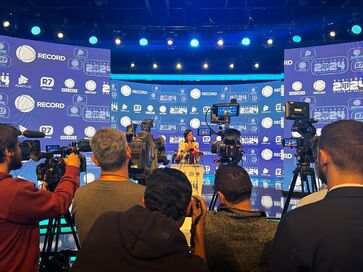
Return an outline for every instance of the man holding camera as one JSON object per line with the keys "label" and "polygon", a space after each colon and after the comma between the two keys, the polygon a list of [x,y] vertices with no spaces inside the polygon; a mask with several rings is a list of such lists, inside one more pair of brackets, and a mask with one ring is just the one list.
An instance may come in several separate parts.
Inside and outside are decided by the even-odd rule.
{"label": "man holding camera", "polygon": [[363,245],[363,212],[361,208],[363,204],[363,123],[355,120],[340,120],[327,125],[322,130],[318,141],[317,166],[317,173],[319,177],[327,178],[328,192],[322,200],[293,210],[285,214],[279,224],[274,243],[272,271],[286,272],[299,271],[362,271],[363,263],[363,256],[361,252]]}
{"label": "man holding camera", "polygon": [[93,225],[101,214],[110,211],[125,211],[135,205],[140,204],[144,193],[144,187],[129,180],[129,174],[128,169],[131,156],[131,151],[126,139],[126,135],[119,130],[111,128],[105,128],[98,130],[91,140],[92,160],[96,166],[100,166],[101,170],[101,174],[98,179],[80,188],[75,195],[74,203],[72,208],[72,212],[75,218],[75,223],[81,244],[82,244]]}
{"label": "man holding camera", "polygon": [[80,163],[77,155],[72,154],[64,160],[66,164],[66,171],[53,193],[45,190],[38,190],[35,183],[19,178],[13,178],[9,175],[10,171],[19,169],[22,165],[21,158],[21,150],[19,144],[17,131],[13,128],[6,125],[0,124],[0,229],[0,271],[38,271],[39,249],[39,221],[49,218],[53,218],[65,214],[68,210],[71,204],[75,190],[79,187],[79,167]]}
{"label": "man holding camera", "polygon": [[[201,197],[191,197],[192,191],[191,185],[185,174],[175,169],[165,168],[156,170],[146,179],[146,187],[142,206],[135,206],[124,212],[110,212],[100,216],[84,242],[75,264],[72,268],[75,271],[126,271],[130,272],[143,271],[196,271],[200,272],[207,271],[205,260],[204,237],[204,226],[206,210],[206,205]],[[183,223],[186,215],[192,215],[192,236],[194,247],[191,254],[186,240],[183,234],[179,229]]]}

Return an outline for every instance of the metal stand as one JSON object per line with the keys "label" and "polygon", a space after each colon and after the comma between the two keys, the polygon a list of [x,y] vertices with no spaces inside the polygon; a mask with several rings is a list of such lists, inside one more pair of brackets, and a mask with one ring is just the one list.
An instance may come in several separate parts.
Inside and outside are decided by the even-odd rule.
{"label": "metal stand", "polygon": [[[61,219],[64,218],[67,224],[71,229],[72,234],[78,251],[80,250],[80,245],[74,227],[72,218],[69,211],[63,216],[59,216],[55,218],[49,219],[47,229],[43,246],[42,251],[40,255],[41,259],[39,270],[41,272],[52,271],[52,263],[50,258],[52,255],[54,259],[54,257],[58,251],[58,247],[59,237],[61,233]],[[55,245],[53,253],[52,251],[52,246],[55,239]],[[62,269],[67,269],[66,267]]]}
{"label": "metal stand", "polygon": [[[297,177],[300,176],[301,183],[301,187],[302,191],[300,195],[304,196],[309,194],[313,192],[318,192],[317,187],[314,169],[309,166],[309,165],[302,163],[304,164],[298,164],[294,170],[293,173],[294,173],[290,187],[290,188],[287,195],[282,214],[286,213],[288,209],[290,202],[291,199],[294,193],[295,185],[296,185]],[[309,181],[308,177],[310,176],[311,186],[312,191],[311,189],[310,191]],[[307,193],[305,193],[304,186],[306,183]]]}

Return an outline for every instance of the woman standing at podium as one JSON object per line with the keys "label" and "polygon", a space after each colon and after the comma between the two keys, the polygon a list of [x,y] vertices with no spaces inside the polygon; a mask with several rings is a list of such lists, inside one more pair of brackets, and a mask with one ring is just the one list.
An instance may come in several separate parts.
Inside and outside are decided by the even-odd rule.
{"label": "woman standing at podium", "polygon": [[184,141],[181,141],[179,144],[177,157],[180,162],[185,163],[193,164],[197,163],[199,155],[199,143],[195,141],[194,142],[194,138],[192,130],[188,129],[184,131]]}

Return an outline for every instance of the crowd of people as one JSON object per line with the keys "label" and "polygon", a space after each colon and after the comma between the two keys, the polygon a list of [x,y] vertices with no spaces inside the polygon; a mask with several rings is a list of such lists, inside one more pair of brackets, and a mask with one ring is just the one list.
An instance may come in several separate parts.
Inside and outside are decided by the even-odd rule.
{"label": "crowd of people", "polygon": [[[65,214],[69,209],[74,198],[72,209],[81,244],[81,248],[71,271],[251,271],[362,271],[363,257],[359,250],[363,245],[363,211],[359,208],[363,201],[363,123],[351,120],[341,120],[325,126],[315,144],[317,176],[326,183],[326,192],[315,199],[283,215],[280,222],[268,220],[264,211],[254,211],[251,206],[252,183],[248,174],[242,167],[233,164],[221,165],[215,173],[215,190],[221,203],[216,211],[208,211],[202,196],[192,196],[191,184],[185,174],[176,169],[164,168],[155,170],[147,177],[146,186],[138,185],[129,179],[128,167],[131,154],[124,132],[109,128],[100,129],[91,140],[92,161],[101,168],[100,177],[93,182],[79,188],[79,158],[73,153],[65,160],[66,171],[54,191],[39,190],[33,182],[11,176],[10,171],[21,168],[21,152],[16,131],[10,127],[0,124],[0,271],[37,271],[39,258],[39,221]],[[180,229],[187,216],[192,218],[191,248]],[[190,131],[185,137],[185,143],[192,152],[199,149],[193,143]]]}

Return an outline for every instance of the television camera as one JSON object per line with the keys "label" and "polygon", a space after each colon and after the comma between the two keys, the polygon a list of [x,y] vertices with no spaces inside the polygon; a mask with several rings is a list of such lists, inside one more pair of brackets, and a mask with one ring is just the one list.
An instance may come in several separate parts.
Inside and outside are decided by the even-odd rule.
{"label": "television camera", "polygon": [[239,105],[235,99],[231,99],[231,103],[227,103],[213,104],[210,110],[211,112],[211,123],[220,125],[217,133],[211,129],[212,133],[221,137],[221,140],[216,140],[211,143],[211,153],[218,155],[220,163],[225,164],[237,164],[241,161],[242,157],[242,144],[240,140],[240,132],[235,129],[229,128],[231,117],[239,116]]}
{"label": "television camera", "polygon": [[154,125],[152,119],[144,119],[141,124],[141,132],[137,134],[136,132],[137,126],[136,124],[129,125],[126,129],[126,137],[131,150],[131,158],[129,166],[129,174],[130,178],[136,179],[140,184],[144,183],[146,178],[152,171],[158,167],[158,163],[162,163],[164,165],[168,165],[169,161],[166,156],[165,146],[165,142],[164,137],[160,136],[154,139],[151,133],[151,129]]}
{"label": "television camera", "polygon": [[302,190],[302,194],[305,195],[304,189],[304,185],[306,185],[308,193],[310,193],[309,178],[310,176],[310,181],[312,192],[317,191],[317,187],[314,168],[310,167],[310,163],[315,163],[315,159],[313,147],[313,143],[316,132],[316,128],[312,125],[318,121],[309,117],[309,104],[305,102],[295,102],[287,101],[285,104],[285,119],[294,121],[290,131],[299,133],[302,136],[298,138],[284,138],[281,144],[285,147],[296,148],[296,152],[295,156],[297,161],[296,167],[293,171],[293,176],[290,187],[288,192],[283,210],[283,214],[287,211],[291,198],[292,197],[298,176],[300,176]]}

